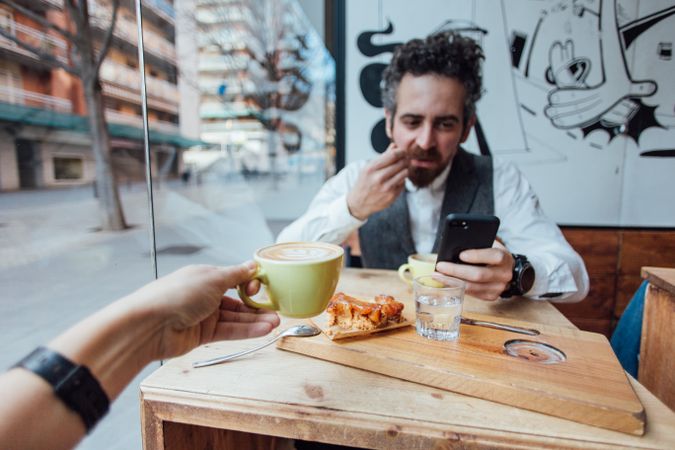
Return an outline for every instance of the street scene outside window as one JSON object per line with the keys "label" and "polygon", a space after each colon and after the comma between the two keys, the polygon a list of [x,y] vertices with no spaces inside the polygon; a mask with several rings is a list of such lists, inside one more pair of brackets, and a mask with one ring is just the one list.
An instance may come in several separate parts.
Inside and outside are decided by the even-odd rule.
{"label": "street scene outside window", "polygon": [[[335,66],[323,40],[323,17],[310,21],[298,0],[141,0],[143,64],[140,60],[135,0],[0,0],[0,291],[0,328],[5,336],[0,360],[5,368],[71,324],[153,279],[153,235],[159,277],[190,263],[235,264],[251,258],[255,249],[273,242],[279,231],[302,213],[317,190],[335,170],[334,129]],[[138,411],[138,381],[158,366],[152,365],[124,392],[107,419],[77,448],[138,448],[140,444],[140,419]],[[144,69],[152,180],[153,231],[146,173],[141,65]]]}

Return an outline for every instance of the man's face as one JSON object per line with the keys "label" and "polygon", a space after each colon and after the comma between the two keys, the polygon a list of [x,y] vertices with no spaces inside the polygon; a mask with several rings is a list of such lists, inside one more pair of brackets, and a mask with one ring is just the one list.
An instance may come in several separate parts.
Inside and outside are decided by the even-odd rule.
{"label": "man's face", "polygon": [[391,111],[385,110],[387,135],[398,147],[406,150],[409,163],[409,178],[417,187],[427,187],[443,171],[458,151],[458,146],[465,141],[474,122],[473,116],[464,124],[463,110],[465,93],[463,85],[455,79],[433,74],[418,76],[407,74],[401,79],[396,98],[397,106],[395,116],[392,116]]}

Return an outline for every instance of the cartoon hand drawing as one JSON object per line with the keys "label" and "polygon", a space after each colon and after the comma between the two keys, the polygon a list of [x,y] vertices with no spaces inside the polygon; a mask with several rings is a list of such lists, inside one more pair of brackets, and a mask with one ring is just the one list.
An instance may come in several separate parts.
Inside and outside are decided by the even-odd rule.
{"label": "cartoon hand drawing", "polygon": [[590,61],[586,58],[575,58],[573,42],[567,41],[564,45],[559,42],[554,43],[549,52],[549,59],[551,64],[549,76],[558,87],[548,94],[548,105],[544,112],[556,127],[567,129],[588,126],[600,120],[606,124],[617,125],[627,123],[640,106],[630,99],[654,95],[657,89],[656,83],[652,81],[638,81],[632,80],[628,71],[616,21],[616,0],[602,0],[600,7],[600,42],[602,58],[603,76],[604,80],[598,85],[591,87],[584,83],[590,69]]}
{"label": "cartoon hand drawing", "polygon": [[591,65],[590,58],[584,57],[575,57],[573,41],[567,40],[564,45],[560,42],[555,42],[551,47],[549,53],[550,68],[547,72],[547,78],[554,83],[560,88],[577,87],[587,87],[586,80],[590,71]]}

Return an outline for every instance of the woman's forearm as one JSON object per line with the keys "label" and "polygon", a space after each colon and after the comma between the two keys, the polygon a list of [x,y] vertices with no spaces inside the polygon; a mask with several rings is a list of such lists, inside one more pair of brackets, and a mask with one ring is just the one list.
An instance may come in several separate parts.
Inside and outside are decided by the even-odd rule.
{"label": "woman's forearm", "polygon": [[156,353],[165,315],[140,306],[133,294],[112,304],[79,323],[50,342],[47,346],[65,356],[75,363],[87,366],[100,383],[111,401],[115,399],[129,382],[149,363],[158,357]]}
{"label": "woman's forearm", "polygon": [[[133,303],[133,298],[128,297],[112,304],[77,324],[47,344],[48,348],[61,354],[76,364],[86,366],[97,380],[112,402],[143,367],[153,360],[158,347],[159,331],[162,327],[163,315]],[[87,432],[80,416],[69,408],[55,395],[51,386],[39,376],[25,369],[15,368],[0,376],[0,433],[0,448],[35,449],[71,449]]]}

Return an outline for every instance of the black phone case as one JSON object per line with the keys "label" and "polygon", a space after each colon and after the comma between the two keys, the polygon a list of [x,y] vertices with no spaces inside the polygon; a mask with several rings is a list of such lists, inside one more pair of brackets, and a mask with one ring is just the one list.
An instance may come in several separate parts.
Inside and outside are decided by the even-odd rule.
{"label": "black phone case", "polygon": [[455,263],[461,263],[468,264],[459,260],[459,254],[463,251],[469,249],[475,249],[488,248],[492,247],[500,222],[496,216],[476,214],[459,214],[451,213],[445,219],[437,261],[447,261]]}

